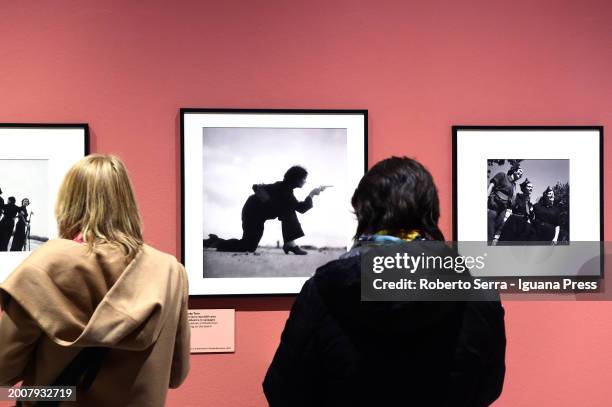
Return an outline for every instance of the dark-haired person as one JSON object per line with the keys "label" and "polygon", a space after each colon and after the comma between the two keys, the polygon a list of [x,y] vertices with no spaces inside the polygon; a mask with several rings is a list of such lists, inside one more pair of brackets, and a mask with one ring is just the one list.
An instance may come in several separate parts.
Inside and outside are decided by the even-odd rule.
{"label": "dark-haired person", "polygon": [[27,228],[29,224],[29,214],[27,208],[30,204],[29,198],[23,198],[17,214],[18,221],[16,225],[11,246],[10,251],[24,251],[26,246]]}
{"label": "dark-haired person", "polygon": [[291,252],[297,255],[307,255],[306,251],[301,249],[294,241],[304,235],[304,234],[296,212],[305,213],[313,207],[313,197],[323,191],[325,187],[314,188],[303,201],[298,201],[293,192],[295,188],[300,188],[304,186],[308,174],[307,170],[300,166],[293,166],[286,171],[282,180],[271,184],[257,184],[252,187],[254,192],[246,201],[242,209],[242,222],[243,236],[239,239],[223,239],[214,234],[209,235],[209,238],[204,240],[204,247],[215,247],[218,251],[233,252],[255,252],[263,235],[265,221],[277,218],[281,221],[282,233],[284,242],[283,249],[286,255]]}
{"label": "dark-haired person", "polygon": [[417,161],[404,157],[393,157],[375,164],[361,180],[352,198],[352,204],[358,221],[355,246],[339,259],[322,266],[304,285],[292,308],[276,352],[262,385],[270,407],[343,406],[415,406],[423,407],[452,406],[480,407],[490,405],[501,393],[505,370],[505,343],[504,312],[499,301],[457,302],[361,302],[361,253],[371,244],[408,245],[407,241],[431,248],[423,255],[439,255],[450,250],[443,242],[444,236],[438,227],[439,209],[438,193],[430,173]]}
{"label": "dark-haired person", "polygon": [[487,192],[488,199],[487,206],[488,210],[487,229],[487,238],[489,243],[493,242],[495,237],[506,218],[506,211],[511,208],[514,200],[514,193],[516,181],[522,177],[523,171],[521,167],[517,165],[513,165],[506,173],[502,172],[497,173],[490,181]]}
{"label": "dark-haired person", "polygon": [[534,206],[535,219],[536,223],[536,236],[535,240],[541,242],[551,242],[552,244],[556,244],[559,236],[560,228],[560,223],[561,209],[555,204],[554,191],[548,186],[538,201]]}
{"label": "dark-haired person", "polygon": [[519,185],[521,192],[516,195],[512,208],[512,213],[503,226],[500,234],[499,241],[517,241],[526,242],[532,240],[534,231],[533,224],[535,215],[533,205],[530,200],[531,194],[533,190],[533,184],[527,179]]}
{"label": "dark-haired person", "polygon": [[15,226],[15,218],[19,211],[19,207],[15,205],[16,199],[12,196],[8,198],[8,204],[4,205],[3,210],[3,216],[0,222],[0,252],[4,251],[8,251],[8,247],[10,239],[13,233],[13,230]]}

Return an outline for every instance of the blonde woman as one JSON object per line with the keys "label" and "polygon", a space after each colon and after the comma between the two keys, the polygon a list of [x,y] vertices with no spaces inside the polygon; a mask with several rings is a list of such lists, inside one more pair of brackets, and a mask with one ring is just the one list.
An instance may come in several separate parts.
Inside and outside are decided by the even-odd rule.
{"label": "blonde woman", "polygon": [[16,269],[0,287],[0,300],[4,312],[0,318],[0,385],[12,385],[22,380],[24,386],[59,385],[77,386],[77,406],[164,406],[168,387],[178,387],[186,377],[189,367],[189,328],[187,322],[188,283],[184,267],[174,258],[143,243],[140,218],[132,188],[124,164],[116,157],[96,154],[84,158],[69,170],[60,188],[56,209],[60,238],[50,241],[37,250]]}

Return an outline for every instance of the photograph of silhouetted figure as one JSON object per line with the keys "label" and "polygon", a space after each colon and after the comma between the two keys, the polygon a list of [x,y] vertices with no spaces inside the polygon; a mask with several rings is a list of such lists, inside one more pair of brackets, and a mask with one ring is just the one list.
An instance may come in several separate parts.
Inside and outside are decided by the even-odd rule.
{"label": "photograph of silhouetted figure", "polygon": [[204,128],[202,138],[202,245],[203,275],[207,278],[305,277],[312,274],[313,266],[331,261],[344,253],[351,238],[352,220],[348,182],[348,163],[347,130],[332,128]]}
{"label": "photograph of silhouetted figure", "polygon": [[8,198],[8,203],[3,206],[3,216],[0,220],[0,251],[8,251],[9,242],[13,233],[15,225],[15,219],[19,211],[19,207],[15,204],[16,202],[16,198],[12,196]]}
{"label": "photograph of silhouetted figure", "polygon": [[255,252],[263,235],[265,222],[272,219],[277,219],[281,222],[283,239],[284,243],[282,248],[285,254],[291,252],[297,255],[306,255],[307,251],[300,248],[294,241],[304,235],[297,213],[304,214],[313,207],[313,197],[319,194],[329,186],[322,186],[313,189],[303,201],[298,201],[293,192],[294,189],[303,187],[306,182],[308,173],[306,169],[300,166],[291,166],[284,175],[283,180],[270,184],[256,184],[252,186],[253,194],[249,196],[244,205],[241,214],[243,234],[241,239],[223,239],[214,234],[210,234],[208,239],[204,240],[204,247],[213,247],[219,251],[232,252]]}
{"label": "photograph of silhouetted figure", "polygon": [[29,218],[30,214],[28,213],[27,208],[30,204],[29,198],[24,198],[21,203],[21,207],[18,208],[17,219],[17,223],[16,223],[12,241],[10,251],[26,251],[26,240],[28,235],[29,229]]}
{"label": "photograph of silhouetted figure", "polygon": [[[49,209],[48,182],[48,160],[42,159],[0,159],[0,253],[0,265],[2,261],[2,256],[10,256],[15,259],[14,255],[5,252],[25,252],[35,250],[49,240],[49,217],[51,213]],[[38,213],[33,221],[31,208]]]}
{"label": "photograph of silhouetted figure", "polygon": [[29,215],[26,207],[31,204],[28,198],[23,199],[20,207],[17,206],[15,197],[8,197],[8,204],[4,204],[0,207],[2,215],[0,222],[0,252],[4,252],[9,251],[9,245],[11,251],[25,251],[29,230]]}

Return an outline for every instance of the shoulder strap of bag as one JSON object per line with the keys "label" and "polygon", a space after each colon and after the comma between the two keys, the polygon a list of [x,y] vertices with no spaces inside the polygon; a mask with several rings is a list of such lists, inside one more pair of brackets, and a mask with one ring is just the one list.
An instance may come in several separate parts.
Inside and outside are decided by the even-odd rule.
{"label": "shoulder strap of bag", "polygon": [[[85,348],[71,361],[50,386],[76,386],[81,390],[88,390],[92,385],[100,369],[104,359],[110,348],[96,347],[89,348]],[[34,407],[58,407],[60,402],[56,401],[42,402],[41,401],[34,403]],[[22,407],[22,402],[17,402],[16,407]]]}

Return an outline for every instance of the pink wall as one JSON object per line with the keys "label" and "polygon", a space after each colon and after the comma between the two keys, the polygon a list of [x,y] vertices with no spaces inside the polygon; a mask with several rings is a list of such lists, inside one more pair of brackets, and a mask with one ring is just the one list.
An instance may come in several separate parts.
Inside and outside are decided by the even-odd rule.
{"label": "pink wall", "polygon": [[[180,253],[178,108],[183,107],[297,108],[368,108],[371,164],[392,154],[405,154],[423,161],[434,174],[441,192],[444,232],[451,235],[451,124],[612,125],[612,1],[531,0],[505,1],[284,1],[113,1],[97,2],[67,1],[3,2],[0,8],[0,122],[88,122],[91,126],[93,151],[117,153],[127,162],[137,190],[149,242],[166,251]],[[533,406],[609,406],[612,399],[612,305],[606,303],[507,303],[508,369],[505,390],[496,407]],[[237,307],[237,352],[232,355],[193,356],[191,374],[183,387],[170,393],[169,405],[230,407],[265,405],[260,385],[291,304],[291,299],[194,300],[193,307]],[[611,218],[612,164],[606,162],[606,217]],[[606,143],[606,156],[612,156],[612,143]],[[606,222],[606,236],[612,234],[612,222]]]}

